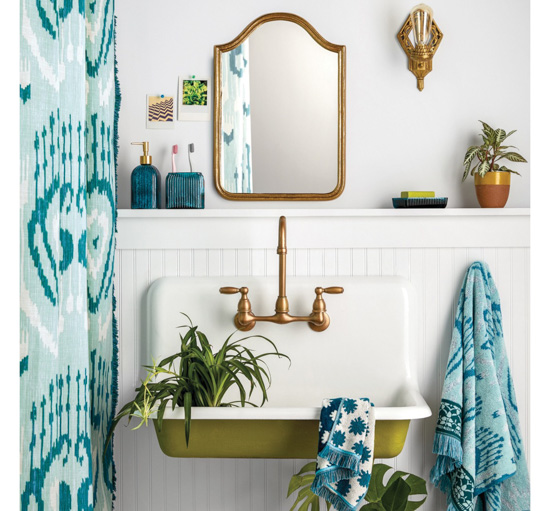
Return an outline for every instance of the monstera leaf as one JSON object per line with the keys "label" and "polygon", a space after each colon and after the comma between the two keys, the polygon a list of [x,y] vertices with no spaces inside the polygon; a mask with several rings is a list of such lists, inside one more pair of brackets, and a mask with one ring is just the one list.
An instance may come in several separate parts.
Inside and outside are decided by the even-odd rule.
{"label": "monstera leaf", "polygon": [[[424,479],[409,473],[402,471],[395,471],[385,485],[383,481],[386,472],[392,468],[387,465],[378,463],[373,465],[372,475],[367,493],[364,499],[369,503],[360,508],[360,511],[414,511],[424,504],[427,497],[426,483]],[[408,500],[412,496],[425,496],[419,500]]]}
{"label": "monstera leaf", "polygon": [[[316,462],[310,462],[303,466],[301,470],[291,478],[288,489],[287,498],[296,491],[299,490],[296,500],[290,510],[291,511],[308,511],[309,508],[312,511],[319,511],[320,507],[320,498],[312,492],[310,488],[315,476],[316,466]],[[330,503],[327,503],[327,510],[330,510],[331,506]]]}
{"label": "monstera leaf", "polygon": [[[384,485],[383,481],[387,471],[392,468],[388,465],[376,463],[373,467],[368,491],[365,497],[366,504],[359,510],[374,511],[414,511],[425,503],[427,496],[426,483],[424,479],[403,471],[395,471]],[[298,490],[296,500],[289,511],[320,511],[320,498],[312,492],[310,488],[315,476],[316,462],[310,462],[303,466],[301,470],[291,478],[288,489],[287,497]],[[327,511],[332,507],[327,501]],[[417,497],[411,501],[410,497]]]}

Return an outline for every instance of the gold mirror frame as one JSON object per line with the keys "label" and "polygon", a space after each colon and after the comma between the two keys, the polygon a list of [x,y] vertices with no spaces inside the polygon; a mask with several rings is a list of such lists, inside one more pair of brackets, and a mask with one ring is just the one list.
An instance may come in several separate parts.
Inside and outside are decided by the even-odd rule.
{"label": "gold mirror frame", "polygon": [[[338,45],[329,42],[320,35],[312,25],[298,15],[283,12],[266,14],[254,20],[234,39],[228,43],[214,46],[214,62],[215,66],[214,87],[214,173],[216,189],[224,199],[239,201],[310,201],[333,200],[340,196],[344,190],[345,182],[345,75],[346,46]],[[316,42],[325,49],[338,54],[338,179],[336,187],[330,193],[236,193],[226,191],[221,184],[220,160],[222,139],[221,76],[221,57],[222,53],[236,49],[257,28],[263,24],[272,21],[287,21],[295,23],[307,31]]]}

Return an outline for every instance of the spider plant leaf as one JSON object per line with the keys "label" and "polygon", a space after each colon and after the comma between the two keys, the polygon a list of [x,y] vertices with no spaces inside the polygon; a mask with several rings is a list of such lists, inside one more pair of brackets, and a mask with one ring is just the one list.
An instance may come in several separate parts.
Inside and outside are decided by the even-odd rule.
{"label": "spider plant leaf", "polygon": [[201,345],[202,349],[202,352],[205,358],[209,365],[212,365],[214,362],[214,358],[212,352],[211,346],[208,341],[206,337],[202,332],[198,331],[197,332],[197,336]]}
{"label": "spider plant leaf", "polygon": [[191,392],[185,392],[184,397],[184,409],[185,425],[185,429],[186,445],[189,445],[191,418],[192,395]]}
{"label": "spider plant leaf", "polygon": [[254,375],[256,376],[256,380],[261,390],[262,396],[262,401],[261,405],[263,405],[267,400],[267,389],[262,377],[257,368],[254,370],[259,372],[258,373]]}
{"label": "spider plant leaf", "polygon": [[111,422],[110,428],[109,428],[105,442],[103,456],[105,456],[106,451],[109,444],[114,433],[114,431],[120,420],[131,413],[133,406],[133,401],[123,406],[119,412],[114,418]]}
{"label": "spider plant leaf", "polygon": [[182,312],[179,313],[181,314],[187,318],[189,322],[189,325],[185,325],[183,326],[188,326],[193,327],[193,324],[191,318],[186,314]]}
{"label": "spider plant leaf", "polygon": [[162,367],[173,362],[177,357],[178,359],[179,354],[174,354],[162,360],[158,365],[158,366]]}
{"label": "spider plant leaf", "polygon": [[160,405],[157,411],[157,422],[159,430],[159,432],[162,428],[162,426],[165,410],[168,403],[168,400],[163,400]]}
{"label": "spider plant leaf", "polygon": [[172,410],[176,409],[175,408],[179,403],[180,402],[180,398],[185,389],[184,387],[181,387],[177,389],[173,396],[172,401]]}
{"label": "spider plant leaf", "polygon": [[236,373],[229,368],[230,367],[225,366],[225,368],[232,378],[231,381],[238,387],[240,395],[240,400],[243,406],[246,399],[246,392]]}
{"label": "spider plant leaf", "polygon": [[242,375],[246,378],[252,383],[254,380],[251,372],[246,366],[246,365],[235,359],[227,362],[229,366],[229,367],[233,367],[239,370]]}
{"label": "spider plant leaf", "polygon": [[197,329],[197,327],[189,327],[189,328],[185,335],[183,336],[182,341],[182,350],[185,346],[185,349],[187,349],[188,345],[193,345],[193,341],[195,338],[195,333]]}
{"label": "spider plant leaf", "polygon": [[279,352],[274,342],[266,337],[262,335],[256,334],[257,335],[248,336],[241,339],[239,340],[242,341],[253,338],[259,339],[263,339],[264,340],[273,346],[273,348],[278,355],[288,358],[287,356]]}

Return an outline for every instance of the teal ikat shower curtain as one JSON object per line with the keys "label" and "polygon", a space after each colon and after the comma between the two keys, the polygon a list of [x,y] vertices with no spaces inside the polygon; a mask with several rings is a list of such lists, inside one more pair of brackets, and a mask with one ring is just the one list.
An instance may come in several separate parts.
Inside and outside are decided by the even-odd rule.
{"label": "teal ikat shower curtain", "polygon": [[104,440],[114,414],[117,400],[117,351],[113,288],[116,210],[115,162],[116,158],[116,122],[119,100],[114,51],[115,24],[113,0],[20,0],[20,63],[21,189],[20,372],[20,457],[21,509],[45,511],[105,511],[112,510],[115,478],[112,447],[104,454]]}

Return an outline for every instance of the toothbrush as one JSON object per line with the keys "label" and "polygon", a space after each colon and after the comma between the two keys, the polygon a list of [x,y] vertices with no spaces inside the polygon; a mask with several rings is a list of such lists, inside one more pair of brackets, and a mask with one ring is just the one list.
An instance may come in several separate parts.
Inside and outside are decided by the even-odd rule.
{"label": "toothbrush", "polygon": [[188,155],[190,167],[190,172],[193,172],[191,158],[191,153],[195,152],[194,151],[194,144],[192,143],[188,145]]}
{"label": "toothbrush", "polygon": [[178,146],[177,144],[172,146],[172,172],[174,173],[176,172],[175,157],[175,156],[178,152]]}

